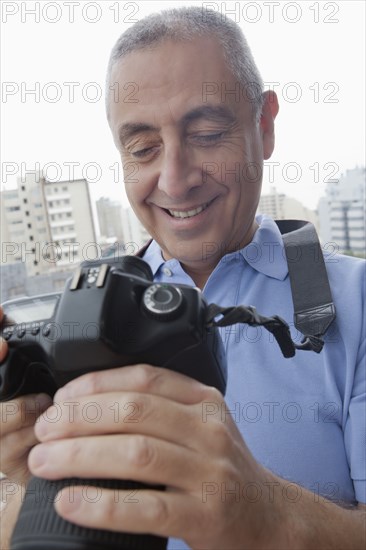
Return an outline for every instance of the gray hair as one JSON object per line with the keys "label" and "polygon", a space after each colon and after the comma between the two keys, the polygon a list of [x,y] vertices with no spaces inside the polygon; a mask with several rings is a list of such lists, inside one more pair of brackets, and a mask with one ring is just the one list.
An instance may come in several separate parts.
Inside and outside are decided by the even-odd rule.
{"label": "gray hair", "polygon": [[[120,36],[112,50],[109,61],[107,73],[107,91],[109,85],[112,68],[115,62],[132,52],[144,49],[153,45],[157,45],[167,39],[175,41],[189,41],[198,36],[213,35],[217,38],[223,49],[223,55],[228,67],[245,91],[246,98],[253,103],[253,110],[255,117],[259,119],[263,104],[263,93],[264,89],[263,82],[245,37],[239,26],[231,20],[212,10],[206,10],[202,7],[189,7],[185,8],[171,9],[150,15],[137,22]],[[108,113],[108,92],[106,96],[107,111]]]}

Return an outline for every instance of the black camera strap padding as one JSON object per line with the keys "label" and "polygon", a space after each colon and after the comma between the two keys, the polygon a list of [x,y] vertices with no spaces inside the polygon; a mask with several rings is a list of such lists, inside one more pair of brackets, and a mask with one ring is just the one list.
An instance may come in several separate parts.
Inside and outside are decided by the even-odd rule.
{"label": "black camera strap padding", "polygon": [[318,346],[323,344],[322,337],[336,316],[336,312],[332,297],[330,286],[323,256],[315,228],[310,222],[299,220],[277,220],[276,223],[280,230],[284,241],[294,308],[294,325],[305,337],[298,349],[312,349],[316,352]]}

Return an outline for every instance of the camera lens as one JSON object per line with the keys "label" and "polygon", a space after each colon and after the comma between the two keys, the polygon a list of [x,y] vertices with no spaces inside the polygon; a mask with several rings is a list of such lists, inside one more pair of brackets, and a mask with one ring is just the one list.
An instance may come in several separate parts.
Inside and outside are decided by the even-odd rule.
{"label": "camera lens", "polygon": [[183,297],[180,289],[172,285],[160,284],[154,284],[145,290],[142,302],[143,308],[150,317],[158,318],[161,320],[173,319],[180,311],[183,304]]}

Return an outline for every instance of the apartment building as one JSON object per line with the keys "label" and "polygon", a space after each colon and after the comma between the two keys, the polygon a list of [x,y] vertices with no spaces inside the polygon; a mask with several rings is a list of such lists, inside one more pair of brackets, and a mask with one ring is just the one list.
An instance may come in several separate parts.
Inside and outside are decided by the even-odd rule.
{"label": "apartment building", "polygon": [[318,230],[318,218],[316,212],[307,208],[298,200],[287,196],[283,193],[278,193],[276,188],[272,187],[269,194],[263,194],[260,199],[258,209],[258,213],[265,214],[274,219],[280,220],[281,219],[297,219],[310,221]]}
{"label": "apartment building", "polygon": [[131,207],[123,208],[122,224],[123,226],[124,242],[126,249],[126,253],[133,253],[143,246],[151,237],[145,228],[139,220]]}
{"label": "apartment building", "polygon": [[1,265],[17,262],[25,262],[27,277],[72,267],[82,260],[95,258],[97,254],[96,239],[92,214],[88,184],[85,179],[52,182],[45,180],[40,173],[30,173],[18,179],[17,189],[1,191],[1,238],[2,242],[1,259]]}
{"label": "apartment building", "polygon": [[320,225],[320,234],[323,242],[335,243],[340,252],[350,252],[359,255],[365,254],[366,248],[366,229],[365,220],[366,216],[365,189],[365,181],[366,171],[364,167],[356,167],[355,169],[347,170],[338,180],[332,180],[328,182],[325,190],[325,196],[320,199],[318,206]]}
{"label": "apartment building", "polygon": [[101,237],[107,239],[115,239],[120,242],[124,242],[124,237],[122,221],[123,212],[121,203],[118,202],[105,197],[102,197],[96,201],[97,214],[98,218],[100,233]]}

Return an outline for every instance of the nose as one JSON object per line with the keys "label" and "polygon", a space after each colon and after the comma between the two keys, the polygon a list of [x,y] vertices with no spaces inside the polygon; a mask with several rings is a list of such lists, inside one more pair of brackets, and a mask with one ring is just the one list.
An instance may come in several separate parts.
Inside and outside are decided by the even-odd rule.
{"label": "nose", "polygon": [[166,195],[175,200],[184,199],[191,190],[202,185],[202,172],[198,167],[194,166],[194,160],[186,149],[182,143],[179,142],[175,143],[171,143],[166,147],[162,156],[159,176],[158,181],[158,188]]}

